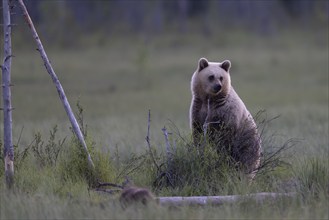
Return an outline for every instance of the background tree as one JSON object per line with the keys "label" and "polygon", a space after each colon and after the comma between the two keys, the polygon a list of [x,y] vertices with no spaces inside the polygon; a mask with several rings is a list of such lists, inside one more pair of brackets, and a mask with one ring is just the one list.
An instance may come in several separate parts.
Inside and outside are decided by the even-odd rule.
{"label": "background tree", "polygon": [[1,66],[2,72],[2,89],[3,107],[4,123],[3,121],[4,131],[4,154],[5,168],[6,184],[8,188],[12,188],[13,184],[14,170],[14,152],[12,138],[12,116],[11,93],[11,88],[10,90],[11,82],[11,61],[12,57],[11,40],[11,29],[12,25],[11,21],[10,10],[11,8],[10,1],[6,0],[3,0],[3,16],[4,50],[4,56],[3,65]]}

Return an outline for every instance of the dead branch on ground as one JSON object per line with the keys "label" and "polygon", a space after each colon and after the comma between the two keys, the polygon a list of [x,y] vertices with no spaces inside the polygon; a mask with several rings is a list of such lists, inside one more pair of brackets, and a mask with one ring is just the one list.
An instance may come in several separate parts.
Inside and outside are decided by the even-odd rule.
{"label": "dead branch on ground", "polygon": [[277,200],[287,198],[292,198],[296,196],[296,193],[281,193],[261,192],[263,193],[258,193],[243,195],[238,195],[216,196],[203,196],[181,197],[158,197],[159,204],[167,206],[195,206],[195,205],[199,206],[212,205],[217,206],[227,204],[233,204],[239,202],[247,201],[251,200],[257,203],[261,203],[265,201]]}

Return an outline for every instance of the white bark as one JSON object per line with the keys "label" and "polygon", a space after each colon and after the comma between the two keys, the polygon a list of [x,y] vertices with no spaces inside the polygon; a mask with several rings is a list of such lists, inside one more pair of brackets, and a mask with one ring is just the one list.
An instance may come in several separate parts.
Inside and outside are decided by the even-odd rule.
{"label": "white bark", "polygon": [[172,157],[172,150],[169,142],[168,133],[165,127],[163,128],[162,129],[165,139],[166,147],[167,161],[168,169],[171,165]]}
{"label": "white bark", "polygon": [[10,87],[11,83],[11,75],[10,77],[11,69],[11,60],[12,56],[11,43],[11,27],[10,8],[8,0],[3,0],[3,14],[4,46],[4,59],[2,67],[2,86],[3,102],[3,106],[4,124],[3,122],[4,130],[4,149],[5,165],[5,169],[6,183],[7,187],[11,188],[13,184],[14,170],[14,152],[12,140],[12,114],[11,95],[11,91]]}
{"label": "white bark", "polygon": [[84,138],[76,119],[73,113],[64,91],[58,78],[54,71],[50,62],[44,49],[41,41],[30,17],[23,1],[24,0],[19,0],[19,5],[23,12],[23,15],[28,25],[32,32],[32,34],[37,44],[38,50],[44,62],[44,64],[55,85],[60,98],[71,123],[73,129],[77,137],[85,151],[87,155],[88,159],[89,166],[93,169],[94,169],[94,165],[90,155],[88,151],[87,146],[84,140]]}
{"label": "white bark", "polygon": [[200,206],[211,205],[215,205],[231,204],[239,202],[244,201],[252,200],[258,203],[261,203],[268,200],[276,200],[286,198],[291,198],[295,196],[295,193],[279,193],[261,192],[263,193],[258,193],[243,195],[238,195],[216,196],[203,196],[181,197],[158,197],[157,199],[160,205],[171,206],[191,206],[196,205]]}

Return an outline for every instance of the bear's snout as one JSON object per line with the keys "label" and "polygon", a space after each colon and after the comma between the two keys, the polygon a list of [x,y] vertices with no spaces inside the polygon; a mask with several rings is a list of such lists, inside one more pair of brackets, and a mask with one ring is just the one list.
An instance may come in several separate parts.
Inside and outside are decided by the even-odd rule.
{"label": "bear's snout", "polygon": [[219,84],[217,84],[213,86],[213,89],[214,93],[218,93],[221,89],[223,87]]}

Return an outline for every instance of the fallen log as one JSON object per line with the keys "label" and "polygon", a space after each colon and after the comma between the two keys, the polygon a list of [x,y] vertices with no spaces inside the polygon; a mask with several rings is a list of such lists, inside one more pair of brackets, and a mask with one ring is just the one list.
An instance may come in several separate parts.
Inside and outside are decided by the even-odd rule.
{"label": "fallen log", "polygon": [[297,194],[293,192],[289,193],[278,193],[264,192],[256,193],[244,195],[238,195],[216,196],[203,196],[181,197],[158,197],[157,200],[160,205],[171,206],[192,206],[194,205],[199,206],[212,205],[216,206],[226,204],[231,204],[248,200],[252,200],[258,203],[261,203],[268,200],[276,200],[286,198],[292,198]]}

